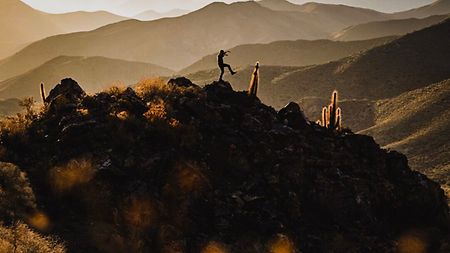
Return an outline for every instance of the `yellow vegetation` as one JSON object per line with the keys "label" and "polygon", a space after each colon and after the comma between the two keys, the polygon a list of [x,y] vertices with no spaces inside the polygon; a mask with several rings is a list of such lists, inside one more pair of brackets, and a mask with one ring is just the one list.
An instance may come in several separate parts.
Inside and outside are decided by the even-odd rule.
{"label": "yellow vegetation", "polygon": [[295,250],[294,244],[287,236],[283,235],[278,235],[276,239],[271,242],[270,247],[270,253],[293,253],[297,252]]}
{"label": "yellow vegetation", "polygon": [[28,218],[28,223],[33,227],[41,231],[45,231],[49,228],[50,224],[49,218],[42,212],[36,212]]}
{"label": "yellow vegetation", "polygon": [[163,100],[161,99],[159,99],[149,104],[149,108],[148,110],[144,115],[151,123],[155,122],[159,120],[165,120],[167,115],[165,104]]}
{"label": "yellow vegetation", "polygon": [[157,213],[156,209],[153,204],[149,199],[135,198],[131,198],[131,199],[125,208],[124,213],[124,218],[127,224],[128,225],[138,229],[145,229],[152,225],[155,221],[157,217]]}
{"label": "yellow vegetation", "polygon": [[400,253],[426,253],[427,243],[417,235],[411,234],[406,234],[402,236],[401,236],[399,240],[397,242],[397,252]]}
{"label": "yellow vegetation", "polygon": [[220,243],[213,241],[211,242],[210,242],[205,246],[201,252],[202,253],[226,253],[228,252],[225,247],[225,246]]}
{"label": "yellow vegetation", "polygon": [[61,166],[57,166],[53,168],[49,171],[49,176],[51,185],[56,192],[64,192],[69,190],[78,185],[83,184],[88,182],[94,177],[95,173],[94,167],[91,160],[86,158],[80,158],[71,160],[65,165]]}
{"label": "yellow vegetation", "polygon": [[21,223],[19,223],[14,226],[8,228],[0,225],[0,252],[5,253],[11,252],[20,253],[63,253],[66,251],[64,245],[60,243],[52,237],[45,237],[33,231],[27,226]]}

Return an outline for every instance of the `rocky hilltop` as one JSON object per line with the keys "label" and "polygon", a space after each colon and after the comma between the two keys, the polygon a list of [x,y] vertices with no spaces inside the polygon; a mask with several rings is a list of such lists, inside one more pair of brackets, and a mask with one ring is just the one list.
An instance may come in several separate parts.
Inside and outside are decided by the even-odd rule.
{"label": "rocky hilltop", "polygon": [[439,185],[420,173],[409,169],[406,157],[398,152],[384,150],[368,136],[354,134],[350,131],[338,132],[327,129],[306,120],[299,105],[292,102],[278,112],[245,92],[235,92],[227,82],[216,82],[201,88],[185,78],[177,78],[166,84],[159,80],[149,80],[141,83],[134,89],[115,88],[90,96],[72,79],[64,79],[45,98],[46,108],[39,114],[29,111],[24,120],[3,126],[1,134],[1,168],[8,168],[17,164],[22,184],[29,190],[20,193],[19,187],[1,185],[12,173],[0,174],[0,185],[5,201],[13,197],[27,199],[9,207],[9,212],[0,212],[5,227],[17,220],[23,220],[42,233],[56,235],[64,241],[68,252],[296,252],[311,253],[334,252],[448,252],[450,220],[446,199]]}

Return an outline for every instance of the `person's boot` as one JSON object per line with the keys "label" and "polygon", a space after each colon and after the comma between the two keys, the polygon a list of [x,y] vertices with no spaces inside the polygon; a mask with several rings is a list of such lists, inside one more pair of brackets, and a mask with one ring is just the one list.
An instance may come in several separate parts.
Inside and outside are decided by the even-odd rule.
{"label": "person's boot", "polygon": [[238,72],[235,71],[231,71],[231,74],[234,75]]}

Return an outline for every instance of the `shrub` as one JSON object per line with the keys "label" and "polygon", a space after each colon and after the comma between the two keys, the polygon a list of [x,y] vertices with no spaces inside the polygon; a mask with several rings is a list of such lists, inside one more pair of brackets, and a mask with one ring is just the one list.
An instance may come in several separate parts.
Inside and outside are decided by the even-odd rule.
{"label": "shrub", "polygon": [[43,236],[37,233],[32,230],[26,225],[22,223],[18,223],[11,227],[7,227],[0,225],[0,252],[30,253],[62,253],[66,252],[64,245],[59,242],[55,239],[53,237]]}
{"label": "shrub", "polygon": [[61,166],[57,166],[53,168],[49,171],[49,175],[50,183],[55,191],[59,193],[62,193],[70,190],[76,186],[87,183],[93,178],[95,174],[95,170],[91,160],[87,158],[71,159],[67,164]]}
{"label": "shrub", "polygon": [[34,194],[26,174],[20,170],[17,166],[9,163],[0,163],[0,217],[5,221],[11,222],[16,219],[23,219],[36,208],[36,202]]}

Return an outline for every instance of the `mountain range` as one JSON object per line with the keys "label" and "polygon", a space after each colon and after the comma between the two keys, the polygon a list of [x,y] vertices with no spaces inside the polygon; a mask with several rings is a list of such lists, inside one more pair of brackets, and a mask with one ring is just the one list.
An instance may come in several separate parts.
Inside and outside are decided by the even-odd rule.
{"label": "mountain range", "polygon": [[175,17],[183,15],[188,13],[191,11],[180,9],[172,9],[172,10],[165,12],[159,12],[152,10],[148,10],[140,13],[132,17],[135,19],[141,20],[144,21],[149,21],[167,17]]}
{"label": "mountain range", "polygon": [[10,79],[0,82],[0,98],[11,98],[9,97],[22,98],[32,96],[36,99],[40,98],[39,87],[40,83],[53,85],[63,78],[69,76],[76,78],[85,84],[84,89],[88,92],[96,92],[107,88],[114,85],[123,86],[133,85],[143,79],[160,76],[168,76],[173,73],[171,70],[148,63],[130,62],[122,60],[99,57],[86,57],[64,56],[59,56],[49,61],[34,69]]}
{"label": "mountain range", "polygon": [[13,53],[24,44],[33,42],[49,36],[65,33],[90,30],[112,23],[127,19],[126,18],[102,11],[94,12],[77,12],[61,14],[50,14],[39,11],[18,0],[1,0],[0,5],[0,45],[8,45],[7,49],[3,47],[0,53],[0,59],[1,59]]}
{"label": "mountain range", "polygon": [[420,30],[438,23],[448,18],[450,15],[440,15],[436,16],[430,16],[426,18],[420,19],[415,18],[401,19],[397,19],[382,21],[371,22],[357,25],[349,27],[337,33],[332,36],[334,40],[346,41],[365,40],[374,38],[378,38],[388,36],[394,36],[405,35],[405,34]]}
{"label": "mountain range", "polygon": [[[254,65],[257,60],[264,65],[293,66],[302,66],[320,64],[326,63],[330,61],[340,59],[392,41],[396,37],[384,37],[370,40],[345,42],[325,40],[320,40],[308,41],[304,40],[290,41],[278,41],[266,44],[250,44],[242,45],[229,49],[231,52],[227,58],[228,62],[232,63],[232,65],[239,68],[243,68],[249,65]],[[186,68],[180,71],[180,73],[194,73],[198,71],[211,69],[216,67],[216,54],[211,54],[194,63]]]}

